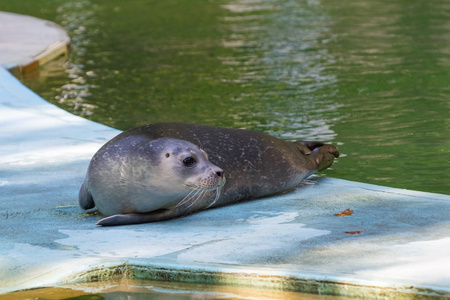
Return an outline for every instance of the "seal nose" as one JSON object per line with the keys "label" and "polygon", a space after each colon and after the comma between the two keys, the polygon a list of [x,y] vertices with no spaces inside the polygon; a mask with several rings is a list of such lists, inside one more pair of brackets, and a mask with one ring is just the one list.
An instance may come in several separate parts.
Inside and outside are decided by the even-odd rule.
{"label": "seal nose", "polygon": [[221,178],[224,176],[224,172],[223,170],[219,168],[216,168],[211,171],[218,177]]}

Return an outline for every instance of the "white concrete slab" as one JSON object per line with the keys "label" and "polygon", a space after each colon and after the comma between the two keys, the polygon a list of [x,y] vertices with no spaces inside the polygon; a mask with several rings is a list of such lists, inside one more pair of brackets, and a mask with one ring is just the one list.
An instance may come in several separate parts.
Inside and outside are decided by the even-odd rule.
{"label": "white concrete slab", "polygon": [[10,70],[16,75],[20,75],[25,72],[37,71],[39,66],[56,57],[67,53],[70,42],[70,39],[63,28],[52,22],[47,21],[28,16],[5,12],[0,12],[0,65]]}
{"label": "white concrete slab", "polygon": [[[165,222],[110,228],[97,227],[93,224],[101,217],[94,214],[84,215],[77,205],[77,194],[90,158],[100,146],[120,131],[74,116],[48,103],[26,88],[4,69],[0,69],[0,293],[32,287],[62,285],[79,281],[103,279],[114,276],[244,285],[260,287],[364,297],[396,298],[423,297],[450,298],[450,196],[389,188],[324,177],[314,177],[293,193],[206,211],[183,218]],[[354,215],[339,217],[334,215],[348,208],[353,209]]]}

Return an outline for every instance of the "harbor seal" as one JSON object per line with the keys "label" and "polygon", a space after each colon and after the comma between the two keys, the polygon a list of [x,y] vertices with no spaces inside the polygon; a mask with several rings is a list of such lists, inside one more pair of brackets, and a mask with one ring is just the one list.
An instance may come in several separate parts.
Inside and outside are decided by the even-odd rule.
{"label": "harbor seal", "polygon": [[[79,204],[84,209],[96,207],[104,217],[96,224],[104,226],[133,224],[168,220],[212,207],[216,207],[291,191],[297,187],[303,179],[318,171],[328,168],[340,154],[335,146],[318,142],[300,141],[290,142],[259,132],[241,129],[233,129],[182,123],[158,123],[140,126],[123,132],[108,142],[95,154],[90,163],[85,180],[79,192]],[[185,165],[195,162],[193,167]],[[198,182],[209,182],[205,186]]]}

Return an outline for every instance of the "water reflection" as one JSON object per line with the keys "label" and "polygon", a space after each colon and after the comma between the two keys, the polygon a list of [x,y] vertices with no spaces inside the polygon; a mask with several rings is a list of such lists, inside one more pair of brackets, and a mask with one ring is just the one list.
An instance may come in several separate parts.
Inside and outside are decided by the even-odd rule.
{"label": "water reflection", "polygon": [[[232,33],[223,43],[224,46],[234,48],[233,56],[221,58],[222,62],[233,67],[239,75],[239,83],[250,84],[255,87],[252,93],[242,94],[239,100],[247,99],[252,108],[232,113],[236,124],[247,128],[250,122],[253,127],[260,128],[266,132],[288,139],[319,139],[331,141],[336,135],[332,129],[332,125],[325,117],[339,105],[332,102],[333,86],[336,82],[336,76],[326,72],[326,64],[333,63],[334,59],[322,45],[329,42],[332,38],[329,34],[328,24],[330,20],[318,7],[319,3],[315,1],[302,2],[294,1],[235,1],[222,7],[235,14],[223,19]],[[330,89],[330,95],[323,94],[317,97],[317,91]],[[256,120],[262,118],[262,122]]]}
{"label": "water reflection", "polygon": [[[93,114],[96,106],[85,101],[92,95],[90,90],[96,86],[87,83],[86,78],[97,76],[93,70],[87,70],[86,62],[83,59],[87,51],[86,47],[92,43],[94,36],[99,32],[95,25],[97,21],[95,18],[95,12],[98,7],[87,0],[74,2],[72,1],[63,2],[57,9],[59,22],[69,33],[71,37],[71,61],[66,63],[65,72],[67,73],[70,83],[65,84],[55,90],[60,93],[54,97],[61,105],[69,106],[81,116],[88,116]],[[90,64],[95,64],[91,60]]]}
{"label": "water reflection", "polygon": [[[323,1],[334,8],[328,11],[336,22],[330,28],[339,38],[328,45],[338,61],[335,71],[338,76],[338,85],[339,93],[335,96],[343,105],[339,111],[346,116],[334,127],[339,133],[338,139],[347,142],[340,148],[354,158],[354,164],[342,170],[338,176],[349,177],[353,174],[372,173],[366,176],[368,181],[391,186],[399,176],[403,178],[401,187],[430,190],[447,176],[443,173],[439,176],[431,169],[438,170],[449,161],[449,118],[441,113],[449,110],[447,82],[450,78],[447,66],[450,60],[447,50],[450,44],[448,29],[450,25],[448,9],[450,4],[442,1],[400,1],[392,2],[380,0],[352,2],[351,9],[352,13],[342,17],[344,11],[349,11],[349,6],[339,2]],[[440,192],[449,191],[447,187],[441,186]],[[431,137],[448,137],[442,140]],[[423,153],[417,149],[426,149]],[[409,176],[404,173],[415,174]]]}

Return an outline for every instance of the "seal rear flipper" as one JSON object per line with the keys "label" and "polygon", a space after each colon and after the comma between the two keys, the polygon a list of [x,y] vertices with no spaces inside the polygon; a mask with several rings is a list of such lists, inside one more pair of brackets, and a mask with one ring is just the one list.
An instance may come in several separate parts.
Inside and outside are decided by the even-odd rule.
{"label": "seal rear flipper", "polygon": [[328,144],[324,144],[324,145],[314,149],[311,153],[312,158],[316,161],[317,165],[317,169],[318,171],[322,171],[328,168],[333,164],[334,160],[334,159],[339,157],[339,153],[338,149],[334,145]]}
{"label": "seal rear flipper", "polygon": [[97,222],[96,225],[107,226],[127,225],[134,224],[148,223],[152,222],[168,220],[177,217],[178,215],[174,213],[174,211],[166,209],[159,210],[146,213],[139,213],[119,214],[113,215],[102,219]]}
{"label": "seal rear flipper", "polygon": [[84,182],[81,187],[79,193],[79,199],[78,197],[80,207],[85,210],[90,209],[95,207],[95,204],[93,198],[91,194],[87,188],[85,182]]}
{"label": "seal rear flipper", "polygon": [[294,141],[293,143],[295,144],[297,148],[302,154],[306,155],[310,155],[313,150],[324,145],[325,144],[321,142],[307,141]]}

